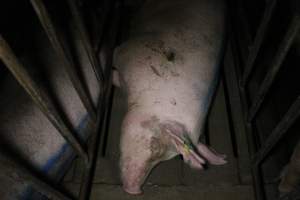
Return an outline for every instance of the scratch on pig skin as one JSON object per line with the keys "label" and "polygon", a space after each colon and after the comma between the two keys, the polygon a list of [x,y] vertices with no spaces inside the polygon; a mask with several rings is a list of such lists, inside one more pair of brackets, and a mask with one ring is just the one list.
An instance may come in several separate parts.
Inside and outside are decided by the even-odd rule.
{"label": "scratch on pig skin", "polygon": [[154,66],[150,65],[151,68],[154,73],[155,74],[160,77],[162,77],[160,73],[158,71]]}
{"label": "scratch on pig skin", "polygon": [[130,110],[139,105],[138,104],[137,102],[130,102],[128,105],[128,110]]}

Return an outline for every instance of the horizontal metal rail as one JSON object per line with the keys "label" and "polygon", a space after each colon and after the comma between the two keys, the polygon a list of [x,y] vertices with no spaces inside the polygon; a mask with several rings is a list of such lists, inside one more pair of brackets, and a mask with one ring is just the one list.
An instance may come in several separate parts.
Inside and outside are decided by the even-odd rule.
{"label": "horizontal metal rail", "polygon": [[276,6],[277,0],[271,0],[267,2],[266,8],[260,24],[252,46],[251,46],[247,59],[246,63],[241,82],[241,87],[245,87],[251,74],[253,71],[254,64],[255,62],[261,46],[264,39],[271,19]]}
{"label": "horizontal metal rail", "polygon": [[300,17],[297,13],[296,15],[294,15],[290,23],[287,31],[285,35],[278,48],[278,50],[271,64],[271,68],[266,75],[261,85],[257,94],[254,98],[253,104],[251,105],[248,117],[248,121],[252,121],[260,109],[263,102],[264,102],[266,95],[270,89],[286,56],[297,34],[300,27]]}
{"label": "horizontal metal rail", "polygon": [[[10,156],[0,151],[0,164],[2,172],[2,173],[7,175],[10,177],[16,177],[17,174],[17,179],[21,179],[25,181],[31,185],[36,189],[47,196],[48,197],[52,199],[63,200],[71,200],[71,198],[64,194],[47,183],[43,180],[39,178],[37,178],[38,176],[29,170],[21,164],[17,162]],[[8,187],[10,186],[5,186]]]}
{"label": "horizontal metal rail", "polygon": [[[79,33],[82,44],[87,54],[89,60],[92,66],[97,79],[100,85],[101,83],[102,85],[104,78],[104,74],[99,61],[96,56],[91,44],[91,40],[90,39],[83,20],[83,17],[79,8],[76,0],[68,0],[68,2],[75,24],[76,27]],[[100,87],[102,86],[101,84]]]}
{"label": "horizontal metal rail", "polygon": [[40,109],[53,125],[58,130],[61,135],[74,149],[85,161],[88,161],[88,156],[84,149],[77,139],[76,139],[74,135],[66,125],[61,117],[58,113],[59,113],[50,100],[50,99],[46,93],[42,91],[30,76],[26,69],[17,58],[9,45],[0,34],[0,58],[9,70],[20,84],[26,91],[32,99]]}
{"label": "horizontal metal rail", "polygon": [[287,112],[271,133],[269,137],[267,139],[265,143],[261,148],[257,154],[255,158],[255,165],[259,165],[276,145],[285,134],[289,128],[293,125],[300,115],[300,95],[291,106]]}
{"label": "horizontal metal rail", "polygon": [[91,99],[84,87],[75,69],[74,63],[71,55],[67,47],[66,49],[66,44],[62,37],[56,29],[54,24],[51,20],[50,16],[42,0],[30,0],[33,7],[51,43],[58,55],[62,59],[65,68],[69,77],[83,104],[94,121],[96,121],[96,112]]}

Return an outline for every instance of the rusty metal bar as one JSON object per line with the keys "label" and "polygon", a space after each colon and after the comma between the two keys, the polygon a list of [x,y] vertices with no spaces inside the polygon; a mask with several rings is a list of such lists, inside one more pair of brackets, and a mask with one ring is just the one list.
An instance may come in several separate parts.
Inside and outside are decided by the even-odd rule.
{"label": "rusty metal bar", "polygon": [[254,99],[253,103],[250,108],[250,111],[248,117],[248,122],[252,121],[258,112],[264,100],[266,95],[271,87],[280,68],[296,36],[300,27],[300,16],[298,15],[294,15],[290,23],[287,31],[285,35],[278,48],[278,50],[273,61],[270,66],[271,66],[271,68],[264,79],[258,92]]}
{"label": "rusty metal bar", "polygon": [[267,139],[265,143],[261,149],[260,149],[255,158],[255,164],[258,165],[261,163],[280,140],[291,126],[297,120],[300,115],[300,95],[291,106],[287,112],[283,117],[281,120],[273,130],[271,134]]}
{"label": "rusty metal bar", "polygon": [[75,69],[74,63],[72,57],[70,53],[66,47],[65,42],[62,38],[58,31],[57,31],[53,22],[52,22],[50,17],[42,0],[30,0],[33,7],[44,29],[47,34],[50,41],[57,53],[61,58],[64,64],[64,66],[72,83],[80,98],[83,104],[94,121],[95,119],[96,121],[96,112],[91,99],[90,97],[85,90],[82,83],[81,82]]}
{"label": "rusty metal bar", "polygon": [[266,8],[261,22],[254,40],[254,44],[251,46],[250,50],[246,63],[241,82],[241,87],[245,87],[251,74],[253,70],[254,64],[255,62],[261,46],[266,34],[268,26],[273,15],[277,1],[278,0],[270,0],[266,2]]}
{"label": "rusty metal bar", "polygon": [[94,51],[93,50],[90,39],[87,32],[83,19],[81,12],[76,0],[68,0],[69,8],[70,6],[71,13],[75,22],[75,25],[81,37],[80,38],[83,46],[87,54],[89,60],[92,66],[97,79],[100,84],[103,83],[104,75],[98,59],[97,58]]}
{"label": "rusty metal bar", "polygon": [[74,149],[77,153],[87,161],[88,160],[88,156],[84,149],[67,126],[65,124],[63,120],[58,113],[55,107],[53,106],[48,97],[37,85],[33,80],[28,73],[25,68],[17,58],[8,43],[4,39],[0,34],[0,58],[6,66],[11,72],[19,83],[23,87],[33,100],[40,109],[53,125],[65,139]]}
{"label": "rusty metal bar", "polygon": [[33,173],[21,164],[13,159],[11,157],[0,151],[0,163],[1,169],[3,174],[7,175],[10,177],[16,177],[17,174],[17,179],[21,178],[21,179],[26,181],[36,189],[47,196],[48,197],[52,199],[63,200],[71,200],[71,198],[64,194],[60,191],[54,188],[54,187],[47,183],[43,180],[39,178],[37,178],[37,175]]}

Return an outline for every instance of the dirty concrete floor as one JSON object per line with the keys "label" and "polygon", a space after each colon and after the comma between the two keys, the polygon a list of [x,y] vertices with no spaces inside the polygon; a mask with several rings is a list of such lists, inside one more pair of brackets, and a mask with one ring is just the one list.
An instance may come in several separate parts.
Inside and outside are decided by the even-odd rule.
{"label": "dirty concrete floor", "polygon": [[[208,125],[206,137],[206,141],[219,152],[227,154],[228,165],[220,166],[209,166],[205,171],[196,171],[191,169],[183,163],[180,157],[176,157],[175,159],[162,163],[153,170],[146,182],[144,188],[144,194],[140,196],[131,196],[124,193],[121,188],[120,183],[118,167],[120,126],[126,110],[124,97],[117,88],[115,90],[112,111],[107,138],[107,143],[104,150],[100,149],[98,161],[92,189],[91,198],[93,200],[103,199],[108,200],[129,200],[133,199],[146,200],[154,199],[157,200],[201,200],[254,200],[254,194],[252,184],[242,184],[239,179],[238,170],[238,162],[234,155],[231,134],[230,135],[226,106],[225,101],[223,84],[221,82],[218,88],[215,99],[213,102],[208,121]],[[79,192],[79,185],[82,173],[82,167],[79,162],[75,162],[72,169],[66,177],[65,182],[66,187],[75,195]]]}

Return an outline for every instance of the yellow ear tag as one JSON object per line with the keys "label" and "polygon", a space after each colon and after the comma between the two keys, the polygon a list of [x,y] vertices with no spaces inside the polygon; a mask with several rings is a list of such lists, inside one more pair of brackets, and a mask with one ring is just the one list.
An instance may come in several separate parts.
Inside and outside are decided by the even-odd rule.
{"label": "yellow ear tag", "polygon": [[190,153],[190,148],[185,142],[183,147],[184,149],[184,151],[186,155]]}

